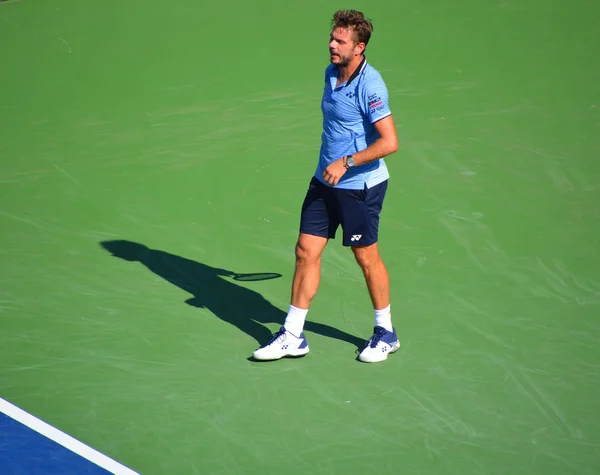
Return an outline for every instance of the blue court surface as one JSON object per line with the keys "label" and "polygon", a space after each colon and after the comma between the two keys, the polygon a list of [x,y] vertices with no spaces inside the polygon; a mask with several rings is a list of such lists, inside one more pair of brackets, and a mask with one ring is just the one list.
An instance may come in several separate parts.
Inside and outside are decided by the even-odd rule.
{"label": "blue court surface", "polygon": [[56,429],[6,401],[0,398],[0,475],[106,475],[110,473],[128,475],[137,475],[133,471]]}

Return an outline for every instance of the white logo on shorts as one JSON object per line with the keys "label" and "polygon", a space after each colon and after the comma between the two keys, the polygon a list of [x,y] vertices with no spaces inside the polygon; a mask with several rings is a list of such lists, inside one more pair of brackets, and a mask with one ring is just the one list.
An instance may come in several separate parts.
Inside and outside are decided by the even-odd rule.
{"label": "white logo on shorts", "polygon": [[362,235],[353,235],[352,234],[351,241],[357,241],[361,239]]}

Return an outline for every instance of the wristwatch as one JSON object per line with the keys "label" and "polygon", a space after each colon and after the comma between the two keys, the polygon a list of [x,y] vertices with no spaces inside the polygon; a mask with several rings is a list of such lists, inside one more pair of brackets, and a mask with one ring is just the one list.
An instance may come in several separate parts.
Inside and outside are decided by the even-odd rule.
{"label": "wristwatch", "polygon": [[349,156],[346,156],[343,162],[345,168],[347,169],[352,167],[355,166],[355,162],[352,155],[347,155]]}

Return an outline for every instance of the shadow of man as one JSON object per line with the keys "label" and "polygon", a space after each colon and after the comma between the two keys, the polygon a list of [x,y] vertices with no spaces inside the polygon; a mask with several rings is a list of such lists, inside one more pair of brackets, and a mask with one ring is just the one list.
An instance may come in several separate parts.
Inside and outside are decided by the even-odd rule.
{"label": "shadow of man", "polygon": [[[233,325],[256,340],[259,345],[265,345],[270,339],[273,333],[263,324],[272,322],[282,326],[287,313],[273,305],[260,294],[252,290],[236,284],[230,279],[234,279],[239,275],[231,271],[213,267],[159,250],[153,250],[141,244],[124,240],[114,240],[100,242],[102,247],[116,257],[129,261],[139,262],[155,274],[192,295],[185,303],[197,307],[206,309],[222,320]],[[361,349],[366,341],[325,324],[307,321],[304,328],[308,331],[350,343]],[[267,278],[280,277],[280,274],[264,274]]]}

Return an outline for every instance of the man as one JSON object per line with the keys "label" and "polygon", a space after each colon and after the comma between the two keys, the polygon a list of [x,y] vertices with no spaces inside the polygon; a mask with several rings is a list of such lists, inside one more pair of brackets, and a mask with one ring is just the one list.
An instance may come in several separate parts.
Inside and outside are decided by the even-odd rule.
{"label": "man", "polygon": [[291,304],[284,324],[267,345],[255,351],[252,356],[258,360],[273,360],[288,356],[304,356],[309,350],[303,329],[309,306],[319,287],[321,255],[329,239],[334,238],[338,225],[343,228],[343,246],[350,247],[363,272],[375,314],[375,331],[358,357],[361,362],[379,362],[398,349],[400,344],[391,321],[388,272],[380,256],[377,243],[379,219],[387,187],[389,173],[382,158],[397,151],[397,135],[389,107],[387,89],[379,73],[366,62],[365,50],[373,30],[372,24],[360,11],[348,10],[336,12],[333,17],[329,44],[330,64],[326,69],[324,94],[322,99],[323,129],[319,162],[302,207],[299,238],[296,247],[296,264],[292,287]]}

